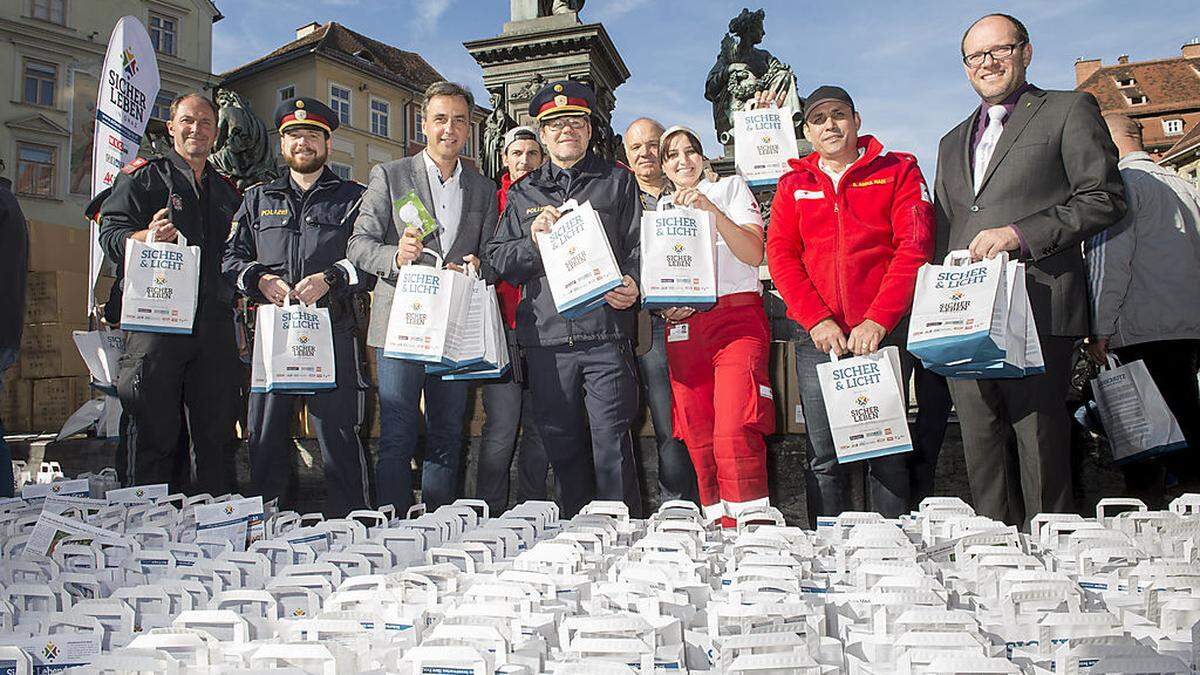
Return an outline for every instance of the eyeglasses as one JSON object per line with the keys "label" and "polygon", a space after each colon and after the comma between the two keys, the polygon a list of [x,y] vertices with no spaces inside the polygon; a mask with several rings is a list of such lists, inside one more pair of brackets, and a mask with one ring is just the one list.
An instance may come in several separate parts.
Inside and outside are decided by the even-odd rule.
{"label": "eyeglasses", "polygon": [[542,125],[553,132],[558,133],[568,126],[571,130],[579,131],[589,124],[586,116],[570,116],[557,118],[546,122]]}
{"label": "eyeglasses", "polygon": [[1026,41],[1020,41],[1015,43],[1004,45],[1000,45],[991,49],[972,53],[963,56],[963,60],[964,64],[972,68],[977,68],[983,65],[990,55],[993,61],[997,61],[1010,58],[1020,46],[1024,45]]}

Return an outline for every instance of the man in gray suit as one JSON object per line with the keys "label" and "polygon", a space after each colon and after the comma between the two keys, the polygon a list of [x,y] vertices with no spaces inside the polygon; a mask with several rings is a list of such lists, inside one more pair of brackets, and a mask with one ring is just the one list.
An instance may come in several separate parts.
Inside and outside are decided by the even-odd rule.
{"label": "man in gray suit", "polygon": [[[463,447],[463,425],[468,387],[465,381],[443,381],[437,376],[426,376],[424,363],[387,358],[382,355],[399,266],[410,264],[434,264],[430,256],[421,257],[423,247],[439,252],[449,267],[480,266],[478,254],[492,233],[498,218],[494,183],[458,158],[471,133],[472,94],[460,85],[440,81],[430,86],[424,95],[422,129],[429,145],[417,155],[378,165],[372,168],[368,188],[348,244],[347,257],[354,265],[377,276],[367,342],[378,351],[377,379],[380,404],[380,437],[376,467],[376,495],[378,504],[393,504],[401,515],[413,504],[411,460],[415,452],[421,420],[419,405],[424,391],[426,441],[421,480],[422,499],[431,510],[458,499]],[[394,215],[393,202],[414,193],[437,222],[437,231],[424,237],[416,227],[402,227]]]}
{"label": "man in gray suit", "polygon": [[[938,260],[951,250],[968,249],[975,261],[1005,252],[1026,262],[1026,284],[1045,360],[1045,373],[1018,379],[951,380],[951,393],[959,415],[974,506],[979,513],[1012,524],[1027,523],[1037,512],[1072,511],[1069,417],[1064,402],[1075,340],[1088,334],[1087,280],[1081,249],[1082,241],[1120,220],[1126,209],[1116,152],[1093,97],[1087,93],[1042,90],[1025,81],[1033,51],[1026,28],[1019,20],[1004,14],[990,14],[974,22],[961,42],[966,75],[983,104],[941,139],[935,188]],[[1016,455],[1009,441],[1015,436]]]}

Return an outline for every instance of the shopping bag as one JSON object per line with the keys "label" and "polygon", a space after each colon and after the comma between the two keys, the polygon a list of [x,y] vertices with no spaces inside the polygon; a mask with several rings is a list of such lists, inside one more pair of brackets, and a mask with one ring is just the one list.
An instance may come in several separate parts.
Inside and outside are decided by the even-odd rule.
{"label": "shopping bag", "polygon": [[751,187],[776,185],[779,177],[790,170],[788,161],[799,157],[797,142],[791,109],[773,107],[734,111],[732,118],[734,145],[734,160],[736,169]]}
{"label": "shopping bag", "polygon": [[1005,324],[1005,353],[1003,357],[985,360],[971,360],[950,365],[936,364],[926,364],[930,369],[945,376],[963,379],[982,379],[1019,378],[1044,372],[1044,363],[1035,321],[1026,288],[1025,265],[1019,261],[1010,260],[1007,264],[1005,278],[1008,315]]}
{"label": "shopping bag", "polygon": [[447,330],[446,347],[442,363],[426,365],[426,371],[434,374],[462,370],[469,370],[483,364],[486,348],[486,321],[488,285],[484,280],[479,278],[473,268],[468,268],[469,281],[465,304],[466,310],[460,314],[451,314]]}
{"label": "shopping bag", "polygon": [[1008,256],[1004,252],[990,260],[986,259],[971,264],[968,251],[951,251],[942,265],[924,264],[918,273],[907,339],[907,349],[930,365],[955,365],[972,361],[985,362],[1004,358],[1008,311],[1007,274]]}
{"label": "shopping bag", "polygon": [[121,328],[128,331],[175,333],[191,333],[197,301],[201,251],[199,247],[189,246],[182,233],[178,233],[178,243],[153,241],[154,229],[145,243],[131,237],[126,240],[125,249]]}
{"label": "shopping bag", "polygon": [[603,304],[605,292],[623,284],[622,274],[617,264],[606,232],[597,214],[588,201],[578,205],[573,199],[560,206],[561,217],[553,224],[548,232],[538,234],[536,239],[549,287],[558,312],[569,319],[588,313]]}
{"label": "shopping bag", "polygon": [[1091,383],[1093,393],[1101,420],[1112,450],[1114,461],[1118,464],[1133,462],[1184,448],[1186,444],[1177,420],[1168,408],[1161,393],[1151,377],[1143,361],[1139,360],[1122,365],[1109,353],[1106,365]]}
{"label": "shopping bag", "polygon": [[443,380],[472,380],[495,379],[501,377],[508,372],[511,359],[502,316],[494,287],[486,285],[486,291],[483,295],[483,358],[470,366],[453,370],[442,375]]}
{"label": "shopping bag", "polygon": [[468,308],[471,279],[465,274],[444,268],[441,256],[430,248],[423,251],[434,256],[437,262],[437,267],[410,264],[401,267],[397,277],[385,340],[384,357],[450,365],[446,357],[447,336],[451,328],[451,322],[461,320]]}
{"label": "shopping bag", "polygon": [[641,276],[643,307],[650,309],[677,307],[688,307],[705,311],[715,305],[717,296],[716,269],[716,234],[712,216],[709,212],[685,207],[644,212],[641,223]]}
{"label": "shopping bag", "polygon": [[329,310],[286,301],[283,307],[272,304],[260,305],[257,310],[251,392],[259,393],[274,391],[298,392],[330,389],[336,386],[335,361]]}
{"label": "shopping bag", "polygon": [[119,360],[124,351],[124,333],[120,330],[103,328],[92,331],[72,331],[73,339],[89,371],[92,381],[105,393],[115,393],[115,385],[119,370],[118,366]]}
{"label": "shopping bag", "polygon": [[887,346],[871,354],[840,359],[831,352],[831,362],[817,365],[817,372],[839,464],[912,451],[912,446],[907,423],[907,412],[901,386],[902,379],[899,350],[896,346]]}

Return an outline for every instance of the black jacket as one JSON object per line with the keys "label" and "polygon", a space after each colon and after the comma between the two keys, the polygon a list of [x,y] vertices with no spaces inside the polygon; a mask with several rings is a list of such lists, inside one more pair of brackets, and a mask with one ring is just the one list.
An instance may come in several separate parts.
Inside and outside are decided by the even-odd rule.
{"label": "black jacket", "polygon": [[224,256],[222,268],[225,279],[248,298],[259,303],[267,303],[258,286],[260,278],[268,273],[278,275],[292,287],[308,275],[329,272],[327,280],[332,279],[330,292],[318,301],[318,306],[330,308],[331,320],[336,330],[351,330],[354,326],[353,293],[371,290],[376,278],[346,261],[346,248],[365,187],[354,181],[343,180],[326,168],[316,183],[302,195],[292,187],[290,178],[287,174],[273,181],[248,188],[234,220],[235,228]]}
{"label": "black jacket", "polygon": [[157,210],[170,207],[172,224],[187,240],[188,245],[200,247],[200,278],[196,318],[230,318],[233,288],[222,279],[220,266],[233,216],[241,201],[240,192],[230,180],[219,174],[211,164],[207,165],[198,186],[194,187],[191,170],[172,149],[163,156],[152,159],[139,158],[122,169],[109,193],[100,206],[100,244],[106,255],[115,265],[119,283],[123,274],[126,239],[135,232],[146,229]]}
{"label": "black jacket", "polygon": [[0,347],[19,347],[24,321],[28,259],[28,226],[19,204],[11,190],[11,181],[0,177]]}
{"label": "black jacket", "polygon": [[499,278],[522,287],[522,297],[517,310],[517,339],[522,346],[546,346],[573,345],[577,342],[609,341],[633,339],[636,307],[618,311],[606,304],[576,319],[567,319],[558,313],[546,279],[540,256],[530,237],[530,227],[543,206],[558,206],[573,198],[580,204],[588,200],[598,213],[621,271],[637,280],[640,266],[640,223],[642,212],[635,176],[628,170],[589,153],[572,169],[576,172],[568,189],[555,178],[556,169],[548,162],[509,187],[506,206],[495,235],[485,247],[488,260]]}

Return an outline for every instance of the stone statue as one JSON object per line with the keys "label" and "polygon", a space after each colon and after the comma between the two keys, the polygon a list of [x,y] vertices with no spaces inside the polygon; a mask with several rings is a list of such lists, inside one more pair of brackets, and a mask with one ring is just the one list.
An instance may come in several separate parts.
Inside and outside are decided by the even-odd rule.
{"label": "stone statue", "polygon": [[257,183],[275,178],[278,174],[276,163],[276,153],[271,145],[267,126],[253,113],[249,105],[236,91],[221,88],[215,97],[219,108],[218,125],[218,134],[211,160],[217,169],[232,179],[243,189]]}
{"label": "stone statue", "polygon": [[765,35],[764,23],[765,13],[762,9],[752,12],[745,7],[729,24],[729,32],[722,40],[720,53],[706,80],[705,98],[713,103],[714,126],[720,141],[726,145],[731,144],[732,112],[744,108],[746,102],[754,97],[757,91],[769,91],[782,99],[782,106],[791,108],[794,115],[800,114],[800,101],[796,91],[796,79],[791,67],[775,57],[769,52],[756,47]]}
{"label": "stone statue", "polygon": [[581,11],[586,0],[510,0],[510,21],[521,21],[562,14],[576,14]]}
{"label": "stone statue", "polygon": [[492,110],[486,120],[483,140],[484,146],[482,161],[482,171],[485,176],[495,179],[501,174],[504,168],[503,159],[503,143],[505,134],[517,125],[505,109],[502,92],[492,92],[490,98]]}
{"label": "stone statue", "polygon": [[546,2],[543,0],[542,4],[549,5],[550,10],[549,14],[555,15],[560,14],[577,13],[581,11],[585,3],[585,0],[553,0]]}
{"label": "stone statue", "polygon": [[545,86],[546,82],[544,75],[539,72],[533,74],[530,80],[517,88],[512,97],[513,101],[529,101]]}

